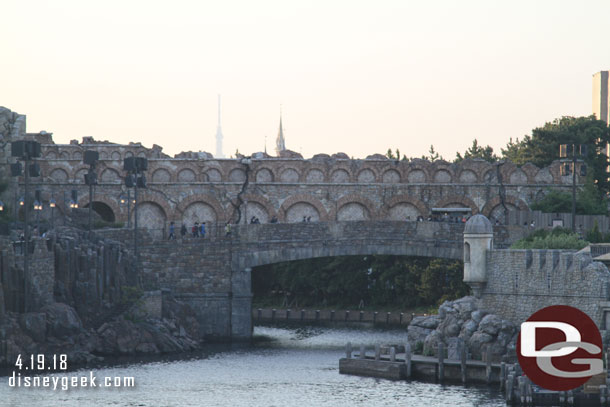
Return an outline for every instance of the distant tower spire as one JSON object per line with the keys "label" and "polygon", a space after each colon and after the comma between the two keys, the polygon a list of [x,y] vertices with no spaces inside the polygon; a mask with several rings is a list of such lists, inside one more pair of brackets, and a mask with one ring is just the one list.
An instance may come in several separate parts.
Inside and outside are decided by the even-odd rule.
{"label": "distant tower spire", "polygon": [[221,97],[219,93],[218,98],[218,122],[216,136],[216,152],[215,157],[218,158],[224,158],[223,149],[222,150],[223,140],[223,136],[221,126]]}
{"label": "distant tower spire", "polygon": [[282,112],[280,107],[280,121],[278,135],[276,139],[276,153],[278,157],[280,156],[280,152],[284,150],[286,150],[285,144],[285,140],[283,132],[282,121]]}

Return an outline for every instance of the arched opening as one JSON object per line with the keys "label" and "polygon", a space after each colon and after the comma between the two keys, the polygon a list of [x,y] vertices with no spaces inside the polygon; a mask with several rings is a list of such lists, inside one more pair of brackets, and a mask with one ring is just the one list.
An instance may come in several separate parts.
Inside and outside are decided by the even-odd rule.
{"label": "arched opening", "polygon": [[[114,223],[116,219],[114,212],[109,205],[103,202],[94,201],[92,207],[93,211],[97,213],[101,218],[105,222]],[[85,208],[89,208],[89,204],[85,204]]]}
{"label": "arched opening", "polygon": [[467,242],[465,242],[464,245],[464,263],[469,263],[470,261],[470,244]]}

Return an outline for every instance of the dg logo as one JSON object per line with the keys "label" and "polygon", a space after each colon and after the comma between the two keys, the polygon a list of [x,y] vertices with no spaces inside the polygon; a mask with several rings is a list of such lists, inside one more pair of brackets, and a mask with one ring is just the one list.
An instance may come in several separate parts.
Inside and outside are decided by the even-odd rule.
{"label": "dg logo", "polygon": [[592,376],[603,372],[602,351],[602,340],[598,328],[588,315],[576,308],[562,305],[557,305],[544,308],[536,312],[525,322],[521,324],[521,329],[517,342],[517,351],[518,359],[524,374],[536,384],[546,389],[558,391],[567,391],[580,386],[589,380]]}

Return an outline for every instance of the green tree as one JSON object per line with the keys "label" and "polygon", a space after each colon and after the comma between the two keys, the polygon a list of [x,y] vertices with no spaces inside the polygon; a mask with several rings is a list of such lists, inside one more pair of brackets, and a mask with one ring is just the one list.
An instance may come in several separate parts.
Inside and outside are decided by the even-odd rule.
{"label": "green tree", "polygon": [[494,153],[492,147],[488,145],[484,147],[478,145],[477,139],[474,139],[471,147],[465,151],[463,157],[458,151],[456,154],[456,158],[453,162],[460,162],[465,159],[471,159],[478,158],[483,159],[489,162],[495,162],[499,159]]}
{"label": "green tree", "polygon": [[608,158],[605,152],[605,146],[610,140],[610,131],[605,122],[598,120],[594,116],[584,117],[571,117],[566,116],[546,123],[541,127],[533,129],[531,136],[525,136],[520,142],[518,138],[515,142],[510,140],[505,149],[501,149],[503,157],[519,165],[530,162],[540,167],[548,166],[554,160],[559,159],[559,145],[564,144],[585,144],[589,146],[587,155],[584,160],[593,176],[593,180],[598,189],[604,192],[610,191],[610,185],[607,172]]}
{"label": "green tree", "polygon": [[440,154],[436,151],[435,150],[433,145],[431,145],[429,150],[429,154],[428,156],[424,155],[421,158],[425,160],[434,161],[439,160],[443,160],[443,157],[439,155]]}

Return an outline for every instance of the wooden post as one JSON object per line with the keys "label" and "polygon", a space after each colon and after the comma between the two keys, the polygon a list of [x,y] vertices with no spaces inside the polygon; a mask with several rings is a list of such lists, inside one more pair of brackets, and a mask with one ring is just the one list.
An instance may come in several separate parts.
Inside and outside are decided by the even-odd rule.
{"label": "wooden post", "polygon": [[272,318],[271,318],[273,322],[275,319],[276,313],[276,309],[272,309]]}
{"label": "wooden post", "polygon": [[350,311],[348,309],[347,311],[346,309],[345,314],[344,320],[346,321],[348,320]]}
{"label": "wooden post", "polygon": [[316,310],[315,315],[315,320],[318,321],[319,321],[320,317],[320,310]]}
{"label": "wooden post", "polygon": [[359,321],[361,322],[363,321],[364,311],[361,310],[359,313]]}
{"label": "wooden post", "polygon": [[301,321],[304,321],[305,313],[306,312],[303,308],[301,311],[300,317]]}
{"label": "wooden post", "polygon": [[412,356],[411,350],[411,346],[409,342],[408,341],[405,345],[405,355],[406,373],[407,379],[410,379],[412,374],[412,364],[411,360]]}
{"label": "wooden post", "polygon": [[387,312],[386,317],[386,324],[389,324],[390,318],[390,316],[391,312]]}
{"label": "wooden post", "polygon": [[334,321],[335,315],[335,310],[331,310],[330,316],[330,320],[333,321]]}
{"label": "wooden post", "polygon": [[525,404],[525,380],[524,376],[519,376],[518,378],[518,382],[520,399],[520,403],[521,405]]}
{"label": "wooden post", "polygon": [[366,355],[365,345],[360,345],[360,351],[359,358],[361,359],[365,359]]}
{"label": "wooden post", "polygon": [[467,353],[466,344],[463,342],[461,342],[460,351],[460,359],[461,377],[462,383],[465,384],[467,380]]}
{"label": "wooden post", "polygon": [[373,323],[376,323],[378,313],[376,310],[373,314]]}
{"label": "wooden post", "polygon": [[505,389],[506,393],[506,401],[507,405],[512,405],[514,397],[514,376],[515,375],[511,374],[507,377]]}
{"label": "wooden post", "polygon": [[396,349],[393,345],[390,349],[390,360],[391,362],[395,362],[396,360]]}
{"label": "wooden post", "polygon": [[490,384],[491,382],[492,376],[491,357],[491,353],[488,348],[488,350],[486,352],[486,380],[487,384]]}
{"label": "wooden post", "polygon": [[439,382],[442,382],[444,378],[444,347],[442,342],[438,342],[438,378]]}
{"label": "wooden post", "polygon": [[346,347],[346,357],[347,359],[351,359],[353,350],[352,351],[352,346],[351,342],[347,342]]}
{"label": "wooden post", "polygon": [[257,313],[257,319],[260,320],[262,316],[262,309],[260,308],[258,308]]}
{"label": "wooden post", "polygon": [[500,373],[500,391],[504,390],[504,387],[506,380],[507,373],[506,364],[505,362],[501,362]]}
{"label": "wooden post", "polygon": [[375,344],[375,360],[380,360],[380,356],[381,352],[380,346],[379,344]]}
{"label": "wooden post", "polygon": [[290,318],[291,310],[292,309],[287,309],[286,312],[286,320],[288,320]]}

